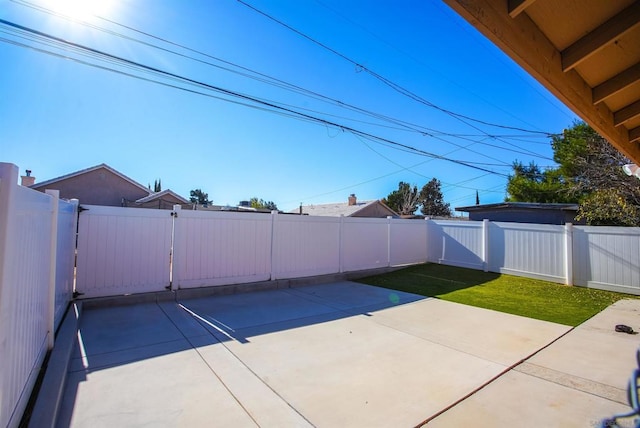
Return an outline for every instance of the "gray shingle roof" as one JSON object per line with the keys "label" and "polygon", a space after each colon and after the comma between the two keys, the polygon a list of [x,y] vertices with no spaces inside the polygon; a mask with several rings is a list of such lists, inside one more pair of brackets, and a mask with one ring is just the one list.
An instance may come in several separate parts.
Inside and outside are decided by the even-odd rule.
{"label": "gray shingle roof", "polygon": [[[314,216],[334,216],[339,217],[340,215],[351,216],[367,206],[379,202],[376,200],[371,200],[369,201],[360,201],[353,205],[349,205],[348,202],[311,205],[303,205],[303,214],[306,214]],[[299,208],[292,210],[289,213],[299,213]]]}

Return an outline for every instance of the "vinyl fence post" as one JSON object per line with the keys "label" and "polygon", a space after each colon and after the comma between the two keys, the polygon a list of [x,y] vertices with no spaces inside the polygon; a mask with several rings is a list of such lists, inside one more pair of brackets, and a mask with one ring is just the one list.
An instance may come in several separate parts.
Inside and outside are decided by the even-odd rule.
{"label": "vinyl fence post", "polygon": [[338,240],[339,244],[338,246],[339,264],[339,273],[343,273],[344,265],[343,261],[344,255],[344,242],[343,238],[344,230],[343,232],[344,224],[344,215],[342,214],[340,215],[339,234]]}
{"label": "vinyl fence post", "polygon": [[483,271],[488,273],[489,261],[489,233],[490,223],[488,219],[483,219],[482,238],[482,243],[483,251],[482,255],[483,259]]}
{"label": "vinyl fence post", "polygon": [[427,216],[425,219],[425,229],[426,227],[425,236],[425,241],[426,255],[425,262],[431,262],[430,253],[430,231],[429,233],[430,225],[430,220]]}
{"label": "vinyl fence post", "polygon": [[55,339],[55,309],[56,287],[57,250],[58,221],[59,211],[59,190],[54,190],[46,189],[45,193],[51,197],[51,221],[49,259],[49,273],[47,319],[47,330],[48,328],[47,345],[49,350],[53,348]]}
{"label": "vinyl fence post", "polygon": [[[182,206],[178,204],[173,205],[173,210],[171,214],[172,218],[171,239],[170,247],[169,268],[169,290],[178,290],[180,281],[179,275],[176,275],[176,268],[175,270],[176,262],[175,252],[176,246],[176,226],[179,227],[178,220],[180,214],[182,210]],[[178,262],[180,257],[178,256]],[[177,271],[179,272],[179,268]]]}
{"label": "vinyl fence post", "polygon": [[270,255],[270,280],[273,281],[277,279],[276,276],[277,261],[275,259],[275,240],[277,235],[276,230],[276,224],[278,217],[278,210],[271,210],[271,232]]}
{"label": "vinyl fence post", "polygon": [[76,272],[77,250],[78,238],[77,236],[79,216],[79,199],[71,199],[69,202],[73,204],[74,207],[73,212],[72,230],[73,240],[73,251],[71,251],[71,261],[70,261],[73,271],[72,276],[73,280],[71,289],[72,297],[76,290]]}
{"label": "vinyl fence post", "polygon": [[565,239],[564,257],[565,271],[565,285],[573,285],[573,228],[572,223],[566,223],[564,227]]}
{"label": "vinyl fence post", "polygon": [[[18,176],[18,166],[8,163],[0,163],[0,317],[4,318],[4,314],[9,314],[8,308],[12,307],[16,303],[15,294],[16,293],[13,278],[11,278],[11,262],[12,246],[15,245],[15,227],[13,226],[15,214],[15,204]],[[10,323],[0,323],[0,353],[5,351],[6,335],[8,335]],[[9,376],[9,368],[5,365],[0,367],[0,382],[4,382],[4,376]]]}
{"label": "vinyl fence post", "polygon": [[391,231],[391,222],[392,216],[387,216],[387,267],[391,267],[391,238],[392,240]]}

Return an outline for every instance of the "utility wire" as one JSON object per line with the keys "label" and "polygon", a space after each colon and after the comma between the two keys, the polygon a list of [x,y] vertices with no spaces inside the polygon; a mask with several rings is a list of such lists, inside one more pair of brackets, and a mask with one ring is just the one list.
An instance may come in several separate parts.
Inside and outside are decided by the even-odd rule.
{"label": "utility wire", "polygon": [[351,24],[359,28],[382,43],[390,47],[413,61],[419,65],[439,75],[450,83],[462,89],[481,100],[488,105],[506,114],[519,121],[539,130],[536,126],[519,117],[515,116],[512,112],[506,110],[484,98],[468,88],[453,80],[438,70],[430,66],[413,55],[406,51],[392,44],[364,26],[354,21],[337,10],[331,7],[320,0],[314,0],[319,4]]}
{"label": "utility wire", "polygon": [[[407,122],[367,110],[336,99],[332,98],[273,77],[206,53],[134,28],[103,17],[97,16],[97,18],[117,26],[153,39],[205,57],[239,69],[243,72],[228,68],[169,49],[107,29],[85,21],[73,18],[39,5],[34,4],[25,0],[11,0],[16,3],[66,20],[80,24],[99,31],[188,59],[213,67],[272,85],[326,102],[381,120],[389,122],[409,131],[418,133],[423,136],[433,138],[458,147],[463,147],[439,136],[448,136],[454,138],[461,139],[507,151],[525,155],[531,155],[548,160],[552,159],[527,150],[522,150],[517,146],[509,144],[519,149],[512,149],[483,141],[474,140],[466,135],[443,132]],[[327,116],[336,117],[373,126],[391,127],[375,123],[360,121],[356,119],[322,113]],[[502,141],[507,136],[493,135],[484,132],[483,136]],[[489,157],[484,153],[470,149],[468,144],[465,149],[482,156]],[[313,110],[306,110],[315,113],[321,113]]]}
{"label": "utility wire", "polygon": [[[438,159],[497,175],[508,177],[508,175],[500,173],[462,161],[445,157],[420,149],[344,125],[333,122],[307,114],[250,96],[173,73],[130,60],[70,41],[2,19],[0,19],[0,24],[59,43],[111,60],[146,71],[152,72],[162,76],[239,99],[250,102],[282,112],[291,114],[301,118],[331,126],[354,134],[373,139],[410,150],[415,154]],[[181,88],[190,92],[197,93],[199,92]]]}
{"label": "utility wire", "polygon": [[503,125],[492,123],[457,113],[439,106],[419,96],[407,89],[397,84],[347,56],[325,44],[311,37],[291,26],[242,0],[235,0],[239,3],[273,21],[315,44],[352,64],[359,70],[364,71],[398,92],[408,97],[449,115],[457,118],[471,121],[485,125],[505,129],[518,130],[518,131],[549,136],[554,134],[546,132]]}

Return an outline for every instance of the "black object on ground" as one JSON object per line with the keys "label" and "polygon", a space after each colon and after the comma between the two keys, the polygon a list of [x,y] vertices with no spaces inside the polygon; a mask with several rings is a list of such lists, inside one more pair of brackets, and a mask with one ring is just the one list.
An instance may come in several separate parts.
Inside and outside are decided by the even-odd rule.
{"label": "black object on ground", "polygon": [[621,332],[630,334],[634,334],[635,333],[633,329],[629,326],[621,324],[615,326],[615,331],[617,332]]}

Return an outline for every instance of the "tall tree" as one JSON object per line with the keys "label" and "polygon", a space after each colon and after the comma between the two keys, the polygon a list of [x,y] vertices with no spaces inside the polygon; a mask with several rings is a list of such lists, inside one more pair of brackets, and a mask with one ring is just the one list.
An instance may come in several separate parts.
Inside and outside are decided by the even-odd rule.
{"label": "tall tree", "polygon": [[158,179],[154,181],[154,193],[160,192],[162,191],[161,184],[161,179]]}
{"label": "tall tree", "polygon": [[571,128],[565,131],[560,135],[553,137],[552,145],[554,152],[554,159],[559,165],[559,172],[565,178],[568,194],[577,196],[581,199],[598,190],[616,190],[627,200],[634,205],[640,205],[640,180],[634,177],[627,176],[622,169],[623,165],[630,163],[630,161],[588,125],[582,122],[578,122]]}
{"label": "tall tree", "polygon": [[272,211],[277,211],[278,209],[276,204],[272,201],[266,201],[262,199],[258,199],[257,197],[252,197],[250,200],[250,205],[252,208],[261,209],[268,209]]}
{"label": "tall tree", "polygon": [[552,146],[558,167],[542,171],[533,162],[527,167],[518,162],[513,163],[513,172],[507,185],[507,201],[536,202],[558,202],[579,203],[578,220],[585,219],[589,225],[615,225],[640,226],[640,180],[625,175],[621,167],[630,161],[589,126],[582,122],[576,122],[571,128],[552,138]]}
{"label": "tall tree", "polygon": [[413,215],[418,207],[418,201],[419,195],[417,186],[410,187],[412,186],[406,182],[400,181],[397,189],[390,193],[383,201],[390,208],[401,215]]}
{"label": "tall tree", "polygon": [[208,194],[204,192],[200,189],[199,188],[190,191],[190,202],[205,206],[211,204],[211,202],[208,198]]}
{"label": "tall tree", "polygon": [[423,215],[438,216],[450,217],[452,214],[449,203],[445,203],[441,189],[441,184],[439,180],[434,178],[424,185],[419,194],[419,202],[421,206],[421,212]]}
{"label": "tall tree", "polygon": [[506,201],[511,202],[565,203],[576,203],[577,199],[572,199],[566,191],[566,187],[558,169],[548,169],[543,171],[538,165],[532,162],[528,165],[523,165],[520,161],[515,161],[512,166],[513,168],[513,173],[509,178],[507,186],[507,196]]}

